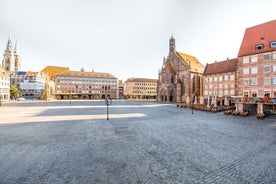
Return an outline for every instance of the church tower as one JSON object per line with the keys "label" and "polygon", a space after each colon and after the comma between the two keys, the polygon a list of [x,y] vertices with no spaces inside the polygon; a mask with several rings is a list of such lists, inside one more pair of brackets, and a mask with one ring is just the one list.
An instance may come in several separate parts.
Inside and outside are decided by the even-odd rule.
{"label": "church tower", "polygon": [[169,53],[175,53],[176,52],[175,47],[175,40],[173,36],[174,35],[172,35],[169,41],[169,50],[170,48]]}
{"label": "church tower", "polygon": [[15,63],[14,68],[15,71],[19,71],[21,68],[21,59],[17,51],[17,41],[16,41],[14,49],[14,55],[15,62],[14,65]]}
{"label": "church tower", "polygon": [[11,38],[9,35],[9,39],[7,43],[6,50],[5,50],[3,55],[2,66],[4,69],[6,71],[10,73],[16,72],[16,71],[20,70],[20,56],[18,55],[17,48],[17,41],[14,48],[14,50],[12,44]]}

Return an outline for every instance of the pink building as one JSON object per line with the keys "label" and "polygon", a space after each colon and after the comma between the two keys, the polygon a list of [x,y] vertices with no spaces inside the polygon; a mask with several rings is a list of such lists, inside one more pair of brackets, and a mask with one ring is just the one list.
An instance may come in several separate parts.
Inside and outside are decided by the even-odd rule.
{"label": "pink building", "polygon": [[256,97],[263,98],[265,97],[276,98],[276,33],[276,20],[268,22],[248,28],[246,30],[240,48],[238,55],[238,95],[246,97]]}

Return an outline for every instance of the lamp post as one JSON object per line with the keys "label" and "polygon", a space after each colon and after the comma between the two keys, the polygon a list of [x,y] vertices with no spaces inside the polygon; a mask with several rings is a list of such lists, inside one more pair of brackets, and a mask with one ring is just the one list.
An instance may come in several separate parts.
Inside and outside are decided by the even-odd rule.
{"label": "lamp post", "polygon": [[111,97],[107,96],[105,99],[105,103],[107,107],[107,120],[109,120],[109,115],[108,106],[111,105],[112,101],[113,100],[109,98]]}

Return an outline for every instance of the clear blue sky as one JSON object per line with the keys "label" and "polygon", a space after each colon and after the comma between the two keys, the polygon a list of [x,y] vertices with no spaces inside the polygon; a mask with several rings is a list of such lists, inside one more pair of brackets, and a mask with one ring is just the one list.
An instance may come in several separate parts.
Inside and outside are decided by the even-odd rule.
{"label": "clear blue sky", "polygon": [[158,69],[162,67],[163,57],[168,55],[169,39],[172,32],[176,40],[176,50],[195,56],[203,64],[224,60],[228,57],[232,58],[236,57],[246,28],[275,19],[276,0],[270,0],[150,0],[0,0],[0,53],[4,53],[10,32],[13,43],[18,40],[18,50],[22,59],[22,70],[39,71],[48,65],[65,66],[73,70],[79,70],[83,67],[88,71],[105,72],[111,73],[119,79],[125,80],[132,77],[158,78]]}

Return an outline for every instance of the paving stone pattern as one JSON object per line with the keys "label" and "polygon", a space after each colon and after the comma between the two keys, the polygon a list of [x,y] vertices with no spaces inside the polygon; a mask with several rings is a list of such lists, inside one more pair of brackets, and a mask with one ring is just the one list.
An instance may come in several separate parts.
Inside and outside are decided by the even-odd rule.
{"label": "paving stone pattern", "polygon": [[[70,104],[69,102],[27,102],[4,104],[0,107],[0,175],[0,183],[6,184],[35,183],[119,183],[149,184],[156,183],[193,183],[197,184],[214,183],[276,183],[276,119],[257,120],[254,116],[246,117],[225,116],[221,113],[211,113],[196,111],[192,115],[191,110],[178,108],[173,104],[166,104],[151,102],[141,102],[115,101],[109,106],[110,120],[106,120],[106,108],[103,101],[74,101]],[[93,119],[89,119],[90,115],[102,115]],[[118,114],[130,115],[122,118]],[[144,116],[134,116],[140,113]]]}

